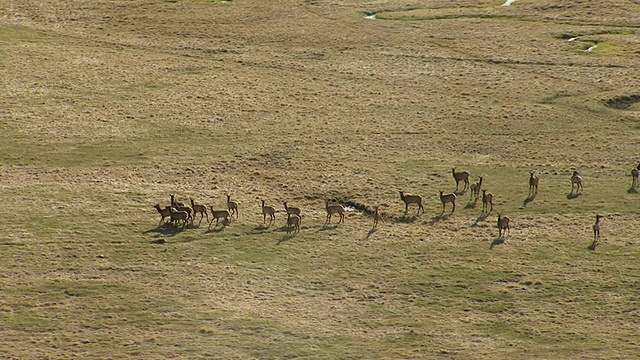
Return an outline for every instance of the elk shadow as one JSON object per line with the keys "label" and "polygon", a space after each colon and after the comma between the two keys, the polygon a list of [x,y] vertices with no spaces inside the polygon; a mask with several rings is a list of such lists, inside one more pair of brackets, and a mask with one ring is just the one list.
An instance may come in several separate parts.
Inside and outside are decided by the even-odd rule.
{"label": "elk shadow", "polygon": [[299,234],[297,233],[293,232],[295,233],[288,233],[283,236],[276,244],[276,245],[280,245],[281,243],[286,242],[291,240]]}
{"label": "elk shadow", "polygon": [[270,229],[270,225],[267,226],[263,225],[258,225],[251,231],[254,233],[263,233]]}
{"label": "elk shadow", "polygon": [[172,225],[168,223],[165,223],[155,228],[144,231],[143,230],[143,234],[155,233],[160,234],[166,236],[174,236],[186,230],[188,228],[186,227],[184,228],[180,226],[177,227]]}
{"label": "elk shadow", "polygon": [[627,193],[632,194],[637,194],[638,192],[638,190],[633,186],[631,187],[627,190]]}
{"label": "elk shadow", "polygon": [[453,212],[445,214],[446,213],[442,213],[433,217],[430,221],[430,225],[433,225],[441,221],[445,221],[449,219],[452,216]]}
{"label": "elk shadow", "polygon": [[418,216],[416,215],[412,216],[408,216],[405,214],[400,217],[396,217],[392,219],[393,222],[398,223],[414,223],[418,218]]}
{"label": "elk shadow", "polygon": [[470,189],[468,188],[464,188],[461,190],[455,190],[453,193],[457,196],[464,196],[467,192]]}
{"label": "elk shadow", "polygon": [[369,237],[373,235],[373,234],[377,232],[377,228],[373,228],[369,230],[365,238],[365,239],[369,239]]}
{"label": "elk shadow", "polygon": [[595,251],[598,244],[597,240],[594,240],[591,245],[590,244],[587,248],[588,250]]}
{"label": "elk shadow", "polygon": [[216,224],[213,228],[209,227],[205,232],[206,233],[219,233],[221,232],[227,227],[228,223],[225,219],[221,224]]}
{"label": "elk shadow", "polygon": [[576,193],[578,192],[574,193],[573,192],[568,194],[567,195],[567,199],[570,200],[578,198],[581,194],[582,193]]}
{"label": "elk shadow", "polygon": [[523,203],[523,207],[525,207],[530,203],[536,198],[537,194],[534,193],[534,194],[529,195],[528,197],[524,199]]}
{"label": "elk shadow", "polygon": [[470,201],[466,204],[465,209],[475,209],[477,205],[478,201],[478,199],[473,199],[475,200]]}
{"label": "elk shadow", "polygon": [[326,223],[317,231],[325,231],[334,230],[338,228],[340,224],[336,224]]}
{"label": "elk shadow", "polygon": [[499,237],[495,239],[491,242],[490,249],[491,251],[495,245],[496,246],[504,244],[505,240],[505,238],[503,237]]}

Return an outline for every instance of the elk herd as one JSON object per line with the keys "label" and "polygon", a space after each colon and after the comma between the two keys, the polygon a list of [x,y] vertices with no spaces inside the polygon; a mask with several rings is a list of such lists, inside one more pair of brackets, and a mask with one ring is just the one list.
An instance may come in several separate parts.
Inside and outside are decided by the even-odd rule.
{"label": "elk herd", "polygon": [[[158,226],[169,224],[185,228],[188,224],[192,224],[199,214],[199,224],[206,218],[209,229],[218,227],[221,219],[225,226],[234,218],[237,220],[239,216],[239,204],[231,199],[230,195],[226,194],[226,209],[215,210],[212,205],[197,204],[194,199],[190,197],[190,204],[186,204],[176,201],[174,194],[170,194],[170,205],[163,208],[158,204],[154,206],[161,218]],[[452,167],[452,174],[456,184],[455,192],[445,194],[443,190],[439,190],[439,196],[442,206],[442,212],[440,216],[443,216],[447,205],[450,204],[451,214],[455,212],[457,198],[469,190],[471,199],[474,203],[480,199],[480,192],[482,192],[482,216],[487,217],[493,210],[493,195],[483,188],[483,176],[479,177],[478,182],[471,184],[469,172],[465,171],[458,172]],[[299,233],[303,215],[300,207],[290,206],[285,200],[283,204],[287,218],[286,223],[287,233]],[[324,200],[326,216],[324,226],[331,224],[334,215],[339,218],[338,225],[344,222],[346,210],[343,205]],[[405,214],[408,213],[410,204],[417,206],[417,215],[425,212],[422,196],[415,194],[409,194],[399,191],[400,199],[405,204]],[[511,218],[498,213],[497,224],[499,240],[510,234]],[[569,196],[578,196],[583,190],[583,179],[578,171],[574,171],[570,177],[571,189]],[[273,206],[266,204],[265,200],[261,200],[261,207],[264,224],[269,217],[269,226],[276,222],[276,213],[280,211]],[[538,193],[539,185],[539,178],[534,171],[530,171],[528,200],[533,200]],[[632,182],[630,191],[635,192],[639,185],[640,164],[631,170]],[[593,228],[594,240],[593,247],[600,239],[600,220],[604,217],[598,214]],[[383,216],[380,206],[375,206],[373,212],[373,229],[376,229]],[[461,181],[464,189],[459,189]]]}

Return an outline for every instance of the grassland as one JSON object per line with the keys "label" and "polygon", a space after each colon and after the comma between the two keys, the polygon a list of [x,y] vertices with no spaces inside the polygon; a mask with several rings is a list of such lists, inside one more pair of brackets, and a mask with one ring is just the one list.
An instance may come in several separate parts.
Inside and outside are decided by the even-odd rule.
{"label": "grassland", "polygon": [[[639,5],[632,2],[590,1],[517,1],[507,8],[494,1],[257,1],[34,1],[0,0],[0,200],[0,359],[128,358],[243,359],[249,358],[366,359],[452,358],[630,359],[639,357],[639,195],[630,189],[630,169],[639,163],[640,116]],[[214,231],[196,225],[183,231],[159,224],[154,204],[168,205],[170,192],[222,208],[227,192],[240,202],[240,219]],[[492,215],[481,216],[481,205],[460,194],[455,214],[441,217],[438,190],[454,191],[451,167],[484,177],[485,187],[497,197]],[[383,209],[387,217],[374,232],[365,212],[350,211],[344,224],[323,227],[325,197]],[[304,208],[301,234],[287,237],[282,212],[273,227],[262,226],[260,198],[281,208],[282,200]],[[405,214],[398,190],[423,195],[426,214]],[[495,224],[497,211],[512,217],[512,235],[500,243]],[[604,214],[601,244],[589,251],[594,214]],[[583,195],[569,196],[571,171],[578,169],[585,179]],[[540,174],[540,194],[532,201],[526,201],[530,169]]]}

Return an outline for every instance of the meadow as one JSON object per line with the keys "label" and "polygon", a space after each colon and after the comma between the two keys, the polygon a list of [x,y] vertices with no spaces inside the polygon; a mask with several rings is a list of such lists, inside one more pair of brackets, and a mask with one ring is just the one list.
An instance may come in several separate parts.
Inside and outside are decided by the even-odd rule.
{"label": "meadow", "polygon": [[[505,7],[503,1],[381,0],[231,0],[88,0],[66,1],[0,0],[0,200],[0,359],[171,359],[632,359],[640,356],[639,243],[640,194],[631,187],[630,170],[640,162],[640,26],[640,3],[629,1],[518,0]],[[162,225],[154,204],[168,205],[170,195],[223,209],[228,193],[239,203],[239,218],[212,230],[203,220],[185,228]],[[458,194],[456,212],[443,214],[438,192],[456,190],[451,169],[470,172],[472,182],[483,176],[483,188],[494,195],[494,210],[487,216],[467,192]],[[344,223],[325,225],[324,199],[351,205]],[[283,201],[303,209],[301,232],[287,235]],[[425,213],[418,215],[414,206],[406,214],[398,191],[422,195]],[[263,225],[261,198],[278,209],[275,224]],[[511,217],[511,233],[498,240],[497,213]],[[572,196],[570,178],[575,169],[585,178],[581,195]],[[532,200],[528,195],[530,170],[540,175],[539,194]],[[592,248],[594,215],[603,215],[601,241]],[[379,205],[385,216],[375,231],[370,211]]]}

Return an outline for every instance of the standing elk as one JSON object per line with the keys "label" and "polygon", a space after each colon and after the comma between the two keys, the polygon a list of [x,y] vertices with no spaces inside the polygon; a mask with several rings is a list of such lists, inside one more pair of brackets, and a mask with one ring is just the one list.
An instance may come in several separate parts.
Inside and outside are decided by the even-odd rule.
{"label": "standing elk", "polygon": [[442,212],[444,215],[445,208],[445,204],[447,203],[451,203],[452,205],[452,209],[451,214],[455,211],[456,205],[456,195],[453,193],[448,194],[444,195],[442,190],[440,190],[440,199],[442,203]]}
{"label": "standing elk", "polygon": [[600,219],[604,217],[600,215],[596,215],[595,222],[592,228],[593,228],[594,238],[594,243],[597,243],[600,239]]}
{"label": "standing elk", "polygon": [[404,195],[403,191],[399,191],[402,202],[403,200],[405,204],[405,215],[408,211],[408,208],[409,204],[417,204],[418,208],[417,214],[419,214],[421,209],[424,214],[424,209],[422,203],[422,197],[419,195],[408,195],[410,194]]}
{"label": "standing elk", "polygon": [[227,200],[227,208],[230,214],[230,216],[233,216],[235,214],[237,220],[238,218],[238,203],[233,201],[231,201],[231,196],[228,194],[226,194]]}
{"label": "standing elk", "polygon": [[531,171],[530,173],[529,186],[529,197],[538,193],[539,177],[535,175],[535,171]]}
{"label": "standing elk", "polygon": [[381,220],[382,215],[382,211],[380,210],[379,206],[375,206],[374,211],[374,217],[373,215],[374,220],[373,229],[376,229],[380,220]]}
{"label": "standing elk", "polygon": [[470,194],[473,199],[476,200],[479,198],[479,194],[482,186],[483,180],[483,176],[479,177],[479,181],[477,183],[471,184],[470,188],[471,190]]}
{"label": "standing elk", "polygon": [[490,204],[490,210],[487,210],[487,213],[490,213],[492,210],[493,206],[492,199],[493,201],[493,196],[491,193],[487,193],[486,190],[482,189],[483,194],[482,198],[483,204],[483,214],[485,211],[489,206]]}
{"label": "standing elk", "polygon": [[262,205],[261,205],[263,216],[263,223],[266,223],[266,220],[267,214],[270,218],[270,224],[275,221],[275,213],[276,211],[274,207],[265,205],[265,200],[261,200]]}
{"label": "standing elk", "polygon": [[464,186],[463,191],[467,189],[469,186],[469,175],[468,171],[456,172],[455,168],[452,168],[452,173],[454,178],[456,182],[456,192],[457,190],[458,192],[460,180],[464,182]]}
{"label": "standing elk", "polygon": [[575,193],[574,192],[574,186],[576,190],[576,194],[578,194],[582,189],[583,191],[583,178],[580,176],[578,171],[574,171],[572,175],[570,180],[572,185],[571,194]]}
{"label": "standing elk", "polygon": [[498,213],[497,225],[499,230],[499,238],[501,239],[507,232],[507,230],[510,236],[510,218],[506,216],[502,217],[500,213]]}
{"label": "standing elk", "polygon": [[[329,224],[331,223],[331,219],[333,214],[338,214],[339,216],[339,220],[338,224],[344,222],[345,214],[345,209],[342,205],[338,204],[330,205],[328,200],[325,200],[325,208],[327,213],[325,225]],[[293,213],[292,216],[294,215]]]}

